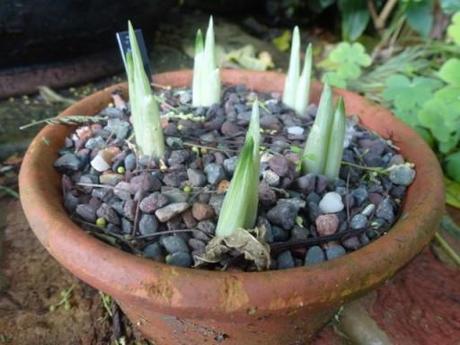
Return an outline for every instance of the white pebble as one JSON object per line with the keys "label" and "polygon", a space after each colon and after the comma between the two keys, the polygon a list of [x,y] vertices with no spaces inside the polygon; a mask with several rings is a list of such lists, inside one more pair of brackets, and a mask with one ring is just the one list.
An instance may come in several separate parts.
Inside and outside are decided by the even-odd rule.
{"label": "white pebble", "polygon": [[303,134],[305,129],[299,126],[293,126],[291,127],[287,127],[287,130],[288,134],[294,135],[298,135],[299,136]]}
{"label": "white pebble", "polygon": [[344,209],[344,205],[341,198],[340,194],[339,194],[335,192],[327,192],[323,197],[319,203],[319,207],[322,212],[325,213],[335,213],[339,212]]}
{"label": "white pebble", "polygon": [[100,172],[103,172],[111,168],[111,167],[103,157],[101,154],[97,154],[93,159],[91,162],[91,166],[96,170]]}

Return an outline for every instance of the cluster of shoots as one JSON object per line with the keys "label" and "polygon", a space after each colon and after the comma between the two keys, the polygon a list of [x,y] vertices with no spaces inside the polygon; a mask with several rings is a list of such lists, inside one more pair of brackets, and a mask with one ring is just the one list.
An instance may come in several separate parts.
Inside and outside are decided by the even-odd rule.
{"label": "cluster of shoots", "polygon": [[153,94],[150,84],[150,79],[147,75],[144,69],[141,52],[137,40],[136,35],[131,23],[128,22],[129,37],[131,49],[126,55],[126,70],[128,78],[129,96],[131,107],[132,121],[137,147],[141,154],[151,156],[157,158],[161,158],[164,154],[165,147],[163,134],[161,124],[159,106]]}
{"label": "cluster of shoots", "polygon": [[251,229],[255,226],[258,206],[258,190],[260,170],[260,152],[259,154],[260,138],[259,109],[258,101],[253,102],[251,119],[244,144],[240,154],[232,180],[223,202],[216,229],[216,235],[220,237],[226,237],[231,235],[238,229]]}
{"label": "cluster of shoots", "polygon": [[341,163],[343,154],[345,133],[346,129],[346,119],[344,103],[342,97],[338,100],[336,108],[334,110],[333,101],[333,96],[331,88],[328,84],[325,84],[320,100],[316,117],[307,140],[302,157],[302,167],[305,172],[309,172],[324,175],[330,179],[333,180],[338,178]]}
{"label": "cluster of shoots", "polygon": [[298,115],[302,116],[305,115],[309,102],[310,84],[312,69],[312,47],[310,43],[306,50],[303,68],[301,73],[300,70],[300,39],[299,28],[296,26],[293,31],[291,46],[290,59],[288,72],[285,81],[283,96],[283,103],[294,109]]}
{"label": "cluster of shoots", "polygon": [[217,68],[216,58],[215,41],[213,23],[213,19],[211,16],[209,22],[204,43],[201,30],[197,31],[195,46],[194,68],[193,73],[192,100],[193,106],[198,107],[208,107],[220,101],[221,88],[220,73],[218,66]]}

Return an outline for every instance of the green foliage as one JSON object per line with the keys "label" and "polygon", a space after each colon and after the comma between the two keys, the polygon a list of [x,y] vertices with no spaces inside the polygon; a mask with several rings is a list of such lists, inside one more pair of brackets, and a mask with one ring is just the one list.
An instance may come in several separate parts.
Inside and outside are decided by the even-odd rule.
{"label": "green foliage", "polygon": [[411,80],[407,77],[401,74],[397,74],[389,77],[386,81],[384,90],[382,95],[384,99],[392,103],[395,115],[411,126],[415,127],[420,125],[417,115],[427,100],[431,98],[433,91],[441,86],[441,81],[432,78],[422,77],[416,77]]}
{"label": "green foliage", "polygon": [[366,0],[338,0],[338,5],[341,12],[342,20],[341,24],[342,30],[342,36],[344,40],[350,41],[354,41],[360,37],[366,28],[369,22],[370,18],[367,2]]}
{"label": "green foliage", "polygon": [[344,141],[346,129],[346,119],[345,108],[343,98],[340,98],[338,101],[336,110],[335,110],[333,122],[330,130],[327,156],[325,168],[324,173],[329,179],[334,180],[338,178],[342,160],[343,156],[344,145]]}
{"label": "green foliage", "polygon": [[448,84],[459,87],[460,85],[460,59],[455,58],[451,58],[445,62],[439,71],[439,77]]}
{"label": "green foliage", "polygon": [[447,176],[451,178],[455,181],[460,183],[460,151],[458,151],[448,155],[445,159],[445,169]]}
{"label": "green foliage", "polygon": [[367,54],[363,45],[359,43],[340,42],[331,52],[328,58],[318,65],[327,71],[323,75],[323,81],[337,87],[345,88],[348,81],[355,80],[361,76],[363,67],[368,67],[372,62],[371,57]]}
{"label": "green foliage", "polygon": [[460,1],[456,0],[440,0],[440,4],[442,9],[444,13],[448,14],[452,14],[458,11],[460,11]]}
{"label": "green foliage", "polygon": [[230,236],[239,229],[252,229],[255,224],[258,206],[258,190],[260,170],[260,152],[259,154],[260,138],[259,109],[257,100],[253,103],[251,121],[246,136],[245,143],[241,151],[235,171],[221,209],[216,230],[216,236],[221,237],[226,237]]}
{"label": "green foliage", "polygon": [[403,2],[405,6],[404,13],[406,17],[408,23],[411,28],[424,37],[428,37],[431,31],[433,24],[433,12],[434,0],[404,0]]}
{"label": "green foliage", "polygon": [[[460,12],[457,12],[452,18],[452,23],[449,25],[448,30],[448,36],[458,45],[460,45]],[[460,2],[459,5],[460,7]]]}

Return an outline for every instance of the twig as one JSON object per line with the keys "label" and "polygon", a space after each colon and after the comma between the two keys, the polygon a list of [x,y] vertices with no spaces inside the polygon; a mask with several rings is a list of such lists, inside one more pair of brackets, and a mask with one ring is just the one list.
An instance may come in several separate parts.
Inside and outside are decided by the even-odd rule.
{"label": "twig", "polygon": [[439,233],[440,232],[436,232],[434,238],[437,241],[441,248],[455,263],[456,265],[460,267],[460,257],[450,246],[447,242]]}
{"label": "twig", "polygon": [[364,166],[356,164],[346,161],[342,161],[342,164],[345,165],[357,168],[362,170],[366,170],[378,173],[379,174],[387,174],[387,170],[379,167],[372,167]]}
{"label": "twig", "polygon": [[384,28],[386,20],[387,20],[393,9],[397,4],[399,0],[388,0],[385,4],[384,8],[383,8],[378,17],[376,28],[380,30]]}
{"label": "twig", "polygon": [[67,125],[71,126],[75,125],[91,123],[97,123],[108,120],[105,116],[93,115],[95,116],[79,115],[70,115],[72,116],[54,117],[48,118],[32,122],[19,127],[20,131],[40,124],[42,124]]}

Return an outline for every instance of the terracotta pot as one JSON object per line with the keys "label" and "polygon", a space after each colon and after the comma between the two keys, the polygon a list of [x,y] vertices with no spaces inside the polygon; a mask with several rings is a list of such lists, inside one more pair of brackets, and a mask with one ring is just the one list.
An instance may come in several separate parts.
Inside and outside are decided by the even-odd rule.
{"label": "terracotta pot", "polygon": [[[36,137],[26,153],[20,174],[20,196],[25,213],[31,227],[46,249],[64,266],[85,282],[113,296],[134,324],[157,345],[232,344],[244,345],[305,344],[317,330],[329,321],[341,304],[362,294],[382,283],[414,257],[432,238],[444,209],[442,173],[435,155],[416,133],[398,120],[388,111],[351,92],[336,90],[336,94],[344,95],[347,113],[358,115],[365,126],[386,138],[391,138],[407,159],[416,164],[417,176],[408,191],[401,217],[388,234],[357,251],[337,259],[311,267],[302,267],[284,270],[255,273],[214,272],[169,266],[123,252],[100,241],[89,235],[71,221],[63,207],[59,175],[52,166],[66,137],[73,129],[63,126],[47,126]],[[229,84],[245,84],[256,91],[281,91],[284,84],[284,74],[227,70],[222,72],[223,82]],[[111,101],[111,92],[118,89],[126,90],[126,84],[118,84],[84,99],[66,110],[62,115],[79,114],[96,114]],[[192,71],[180,71],[156,75],[156,83],[179,87],[191,84]],[[312,86],[313,101],[318,99],[321,85],[317,83]]]}

